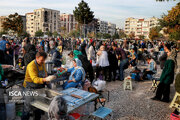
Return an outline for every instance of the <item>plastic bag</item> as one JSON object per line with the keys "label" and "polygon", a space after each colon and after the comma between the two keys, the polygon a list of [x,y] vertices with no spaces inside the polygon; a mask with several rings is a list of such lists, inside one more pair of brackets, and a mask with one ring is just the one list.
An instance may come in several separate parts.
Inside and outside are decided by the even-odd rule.
{"label": "plastic bag", "polygon": [[93,88],[94,87],[99,91],[105,90],[104,89],[106,86],[106,81],[98,79],[96,81],[94,80],[92,84]]}

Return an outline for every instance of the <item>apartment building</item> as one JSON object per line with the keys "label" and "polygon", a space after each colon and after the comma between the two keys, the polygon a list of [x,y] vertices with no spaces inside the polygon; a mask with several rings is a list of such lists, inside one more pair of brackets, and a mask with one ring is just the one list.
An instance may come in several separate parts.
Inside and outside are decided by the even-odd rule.
{"label": "apartment building", "polygon": [[34,36],[34,13],[33,12],[31,13],[26,13],[26,32],[33,36]]}
{"label": "apartment building", "polygon": [[31,13],[27,13],[26,16],[26,30],[31,36],[35,36],[35,32],[39,30],[43,30],[41,31],[44,32],[44,33],[49,31],[53,33],[53,32],[57,31],[58,33],[60,30],[60,21],[59,19],[60,11],[44,8],[40,8],[42,9],[36,9]]}
{"label": "apartment building", "polygon": [[109,21],[108,26],[108,32],[112,37],[116,32],[116,24],[110,23]]}
{"label": "apartment building", "polygon": [[133,32],[135,34],[136,38],[139,38],[140,35],[144,35],[146,39],[149,39],[149,33],[151,28],[157,26],[158,24],[158,18],[153,17],[151,18],[143,19],[145,18],[141,19],[134,18],[130,17],[132,18],[127,18],[125,22],[125,33],[128,35]]}
{"label": "apartment building", "polygon": [[108,22],[104,21],[98,20],[97,25],[97,32],[104,33],[102,34],[108,33]]}
{"label": "apartment building", "polygon": [[[71,32],[71,31],[75,30],[78,24],[79,23],[75,21],[75,19],[74,15],[70,14],[66,14],[64,13],[60,15],[60,24],[61,28],[64,27],[65,29],[66,34],[67,33]],[[61,32],[64,32],[64,31],[61,30]]]}

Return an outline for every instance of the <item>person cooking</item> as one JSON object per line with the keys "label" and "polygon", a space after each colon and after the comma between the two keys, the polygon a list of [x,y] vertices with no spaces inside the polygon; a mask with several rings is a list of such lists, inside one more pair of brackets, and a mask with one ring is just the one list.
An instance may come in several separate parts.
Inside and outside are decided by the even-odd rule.
{"label": "person cooking", "polygon": [[[47,83],[54,79],[56,79],[56,77],[57,76],[53,75],[47,77],[47,74],[45,66],[45,59],[47,58],[47,54],[44,52],[38,52],[36,55],[36,56],[35,60],[31,61],[27,66],[25,77],[25,79],[23,85],[25,89],[23,90],[31,90],[44,88]],[[25,96],[25,101],[23,113],[22,119],[24,120],[28,120],[30,116],[29,114],[30,108],[30,103],[32,99],[31,99],[32,97]],[[34,111],[35,115],[35,120],[40,120],[42,111],[38,109],[37,109]]]}

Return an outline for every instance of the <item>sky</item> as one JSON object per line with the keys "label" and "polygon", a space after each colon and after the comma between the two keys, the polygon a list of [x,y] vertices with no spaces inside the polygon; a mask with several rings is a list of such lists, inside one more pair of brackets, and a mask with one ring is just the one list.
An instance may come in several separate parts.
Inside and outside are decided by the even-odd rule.
{"label": "sky", "polygon": [[[109,22],[114,23],[120,28],[124,28],[125,19],[129,17],[140,18],[147,18],[155,16],[156,17],[161,18],[162,15],[168,13],[167,11],[169,10],[177,4],[180,0],[176,0],[176,1],[171,0],[168,2],[156,2],[156,0],[83,0],[88,3],[90,8],[94,12],[95,18],[98,18],[104,21],[108,21]],[[12,14],[16,12],[21,15],[25,15],[25,13],[33,12],[34,9],[43,8],[48,8],[58,10],[62,13],[73,13],[73,11],[78,4],[81,0],[0,0],[0,16]]]}

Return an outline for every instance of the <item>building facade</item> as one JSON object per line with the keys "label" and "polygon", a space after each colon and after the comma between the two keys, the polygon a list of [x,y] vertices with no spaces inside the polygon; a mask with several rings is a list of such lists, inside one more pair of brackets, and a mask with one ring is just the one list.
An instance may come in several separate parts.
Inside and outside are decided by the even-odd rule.
{"label": "building facade", "polygon": [[111,36],[115,35],[116,31],[116,24],[110,23],[109,21],[108,26],[108,32]]}
{"label": "building facade", "polygon": [[108,22],[104,21],[98,20],[97,27],[97,32],[103,33],[104,34],[108,33]]}
{"label": "building facade", "polygon": [[60,11],[44,8],[40,8],[42,9],[36,9],[31,13],[27,13],[26,16],[26,30],[31,36],[35,36],[35,32],[41,30],[43,31],[41,32],[47,33],[45,32],[50,32],[52,33],[56,31],[57,32],[61,31],[60,30],[60,21],[59,19]]}
{"label": "building facade", "polygon": [[64,32],[69,33],[72,31],[77,29],[76,28],[78,24],[79,23],[75,21],[75,19],[74,15],[70,14],[66,14],[64,13],[60,15],[60,25],[62,29],[64,26],[65,30],[59,30],[62,32],[66,31]]}
{"label": "building facade", "polygon": [[31,13],[26,13],[26,32],[30,34],[32,36],[34,36],[34,13],[33,12]]}
{"label": "building facade", "polygon": [[127,18],[125,22],[125,32],[128,36],[130,33],[134,33],[136,38],[140,38],[138,37],[143,35],[146,39],[149,39],[149,33],[151,28],[157,26],[158,24],[158,18],[152,17],[153,18],[143,19],[131,18]]}

